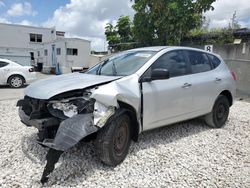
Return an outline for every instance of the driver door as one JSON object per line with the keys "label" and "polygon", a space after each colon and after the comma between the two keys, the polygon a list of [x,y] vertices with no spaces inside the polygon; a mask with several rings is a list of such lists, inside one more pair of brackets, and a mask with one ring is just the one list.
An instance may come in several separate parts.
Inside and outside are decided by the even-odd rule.
{"label": "driver door", "polygon": [[175,50],[164,54],[154,62],[152,66],[145,72],[143,76],[151,75],[152,69],[167,69],[171,78],[163,80],[156,80],[142,83],[143,107],[143,129],[147,130],[155,128],[176,122],[189,117],[189,113],[191,113],[191,109],[193,101],[192,94],[192,84],[191,75],[189,75],[189,67],[184,54],[183,50]]}

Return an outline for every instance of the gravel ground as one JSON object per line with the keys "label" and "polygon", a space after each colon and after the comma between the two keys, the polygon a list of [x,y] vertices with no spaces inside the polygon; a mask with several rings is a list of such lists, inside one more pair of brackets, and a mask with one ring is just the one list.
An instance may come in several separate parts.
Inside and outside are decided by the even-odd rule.
{"label": "gravel ground", "polygon": [[[132,143],[129,155],[122,164],[114,168],[108,167],[102,164],[96,157],[92,143],[79,144],[78,146],[63,154],[56,167],[56,170],[51,174],[49,183],[45,184],[45,187],[164,187],[250,187],[250,103],[240,101],[235,103],[231,110],[229,120],[225,127],[221,129],[211,129],[207,127],[200,120],[194,120],[147,132],[140,135],[138,143]],[[15,105],[15,100],[0,101],[0,110],[1,114],[0,125],[0,187],[41,187],[39,180],[45,164],[45,157],[47,149],[43,148],[35,143],[36,137],[36,130],[33,128],[28,128],[20,123]]]}

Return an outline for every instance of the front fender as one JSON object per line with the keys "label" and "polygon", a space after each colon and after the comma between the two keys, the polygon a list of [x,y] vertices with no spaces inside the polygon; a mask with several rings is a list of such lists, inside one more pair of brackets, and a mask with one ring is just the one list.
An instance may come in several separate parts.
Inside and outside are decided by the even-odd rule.
{"label": "front fender", "polygon": [[141,132],[142,128],[141,127],[141,92],[139,88],[138,77],[136,76],[129,76],[102,86],[92,91],[92,95],[91,97],[108,108],[108,107],[112,106],[120,109],[119,102],[126,104],[132,108],[135,113],[136,117],[138,123],[140,128],[139,132]]}

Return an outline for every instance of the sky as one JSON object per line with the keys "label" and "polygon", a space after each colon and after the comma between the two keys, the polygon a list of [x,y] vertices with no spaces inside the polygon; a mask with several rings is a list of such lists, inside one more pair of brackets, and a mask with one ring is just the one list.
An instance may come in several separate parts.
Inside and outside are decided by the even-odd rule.
{"label": "sky", "polygon": [[[25,1],[17,0],[0,0],[0,23],[10,23],[46,27],[51,27],[56,26],[56,30],[65,31],[66,33],[66,37],[77,37],[87,39],[91,41],[92,50],[101,51],[105,50],[107,44],[105,40],[104,30],[106,23],[116,23],[117,19],[122,15],[128,15],[133,19],[134,12],[131,7],[132,3],[128,0],[23,0]],[[209,21],[209,28],[216,28],[227,27],[235,11],[236,11],[236,17],[239,23],[243,27],[250,27],[250,5],[249,0],[217,0],[213,5],[216,10],[207,12],[206,11],[205,15]]]}

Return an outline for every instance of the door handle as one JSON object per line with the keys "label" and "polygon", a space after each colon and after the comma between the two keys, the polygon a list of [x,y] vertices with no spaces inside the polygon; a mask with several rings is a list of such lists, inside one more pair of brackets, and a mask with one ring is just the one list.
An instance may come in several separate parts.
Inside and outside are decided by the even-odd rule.
{"label": "door handle", "polygon": [[223,79],[217,78],[215,78],[216,83],[217,82],[219,82]]}
{"label": "door handle", "polygon": [[188,88],[192,86],[192,84],[186,83],[181,87],[184,88]]}

